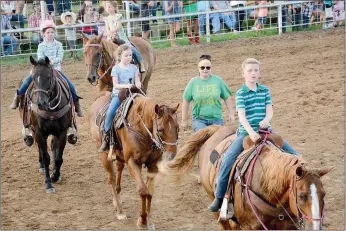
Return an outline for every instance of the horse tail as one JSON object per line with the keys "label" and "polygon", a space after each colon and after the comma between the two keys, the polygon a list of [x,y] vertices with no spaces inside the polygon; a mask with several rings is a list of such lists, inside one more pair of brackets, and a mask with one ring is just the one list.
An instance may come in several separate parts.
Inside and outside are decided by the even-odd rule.
{"label": "horse tail", "polygon": [[186,143],[177,154],[173,160],[169,161],[162,161],[158,164],[159,172],[165,175],[177,176],[181,176],[191,171],[194,165],[197,154],[204,143],[215,133],[223,126],[209,126],[206,128],[202,129],[196,133],[192,134]]}

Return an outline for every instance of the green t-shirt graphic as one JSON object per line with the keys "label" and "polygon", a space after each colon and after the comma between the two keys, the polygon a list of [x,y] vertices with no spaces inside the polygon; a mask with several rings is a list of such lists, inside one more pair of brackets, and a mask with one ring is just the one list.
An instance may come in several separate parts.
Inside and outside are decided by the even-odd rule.
{"label": "green t-shirt graphic", "polygon": [[189,102],[193,101],[192,112],[192,116],[193,118],[210,120],[223,119],[221,99],[225,100],[232,95],[231,91],[223,80],[223,79],[215,75],[211,75],[207,80],[203,80],[198,76],[191,79],[187,85],[184,94],[184,99]]}

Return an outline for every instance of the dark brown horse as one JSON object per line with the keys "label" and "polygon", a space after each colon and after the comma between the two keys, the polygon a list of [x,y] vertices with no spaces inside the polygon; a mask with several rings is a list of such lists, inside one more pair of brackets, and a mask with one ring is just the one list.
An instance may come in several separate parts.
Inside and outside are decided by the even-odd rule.
{"label": "dark brown horse", "polygon": [[[324,200],[325,192],[320,177],[328,173],[332,168],[313,169],[306,166],[301,158],[281,151],[282,150],[268,141],[264,143],[262,150],[258,156],[258,160],[249,164],[254,168],[248,167],[243,178],[247,179],[252,177],[252,181],[235,181],[234,194],[234,211],[235,219],[225,220],[219,219],[221,229],[243,229],[247,230],[251,229],[296,229],[305,226],[306,229],[311,229],[318,230],[322,228],[322,221],[324,214]],[[199,166],[201,183],[205,189],[210,199],[214,199],[215,184],[217,175],[215,167],[210,161],[210,157],[212,152],[219,144],[232,134],[231,141],[235,138],[234,129],[228,127],[210,126],[192,135],[173,160],[169,162],[161,162],[158,166],[161,173],[171,176],[181,176],[192,170],[197,154],[199,154]],[[244,141],[244,153],[248,152],[254,145],[248,136]],[[268,138],[278,145],[282,145],[282,138],[271,133]],[[253,192],[252,196],[248,196],[248,191]],[[215,217],[219,218],[219,213],[215,213]],[[246,190],[246,185],[249,185],[249,191]],[[250,206],[254,206],[255,214]]]}
{"label": "dark brown horse", "polygon": [[[85,63],[87,67],[87,80],[92,84],[97,84],[97,95],[102,91],[112,91],[112,83],[111,70],[115,63],[115,59],[113,57],[114,52],[118,46],[112,42],[102,39],[102,35],[98,36],[94,36],[90,38],[90,39],[83,34],[84,38],[88,40],[87,41],[84,51]],[[130,41],[136,46],[143,58],[146,72],[141,75],[142,84],[145,90],[147,90],[149,81],[153,71],[156,61],[156,55],[149,41],[145,39],[138,37],[131,37]]]}
{"label": "dark brown horse", "polygon": [[[137,189],[141,198],[141,205],[140,216],[137,223],[138,227],[148,228],[150,229],[154,227],[149,219],[151,206],[151,202],[154,191],[154,178],[158,172],[157,163],[164,155],[169,159],[173,158],[177,151],[177,146],[179,127],[176,114],[179,104],[174,108],[164,105],[160,105],[152,99],[142,96],[137,96],[134,101],[127,115],[126,120],[128,122],[116,131],[123,150],[122,151],[110,149],[110,153],[99,153],[103,166],[107,171],[107,181],[112,192],[114,206],[117,211],[117,218],[122,219],[126,217],[123,211],[119,196],[121,189],[120,184],[122,171],[124,167],[123,162],[127,164],[130,173],[137,185]],[[98,113],[110,98],[111,92],[102,92],[99,97],[91,106],[88,114],[92,137],[97,141],[97,149],[101,144],[101,138],[100,129],[95,122]],[[141,169],[144,164],[147,168],[147,180],[145,184],[142,178],[142,173]],[[115,174],[113,167],[113,153],[116,160],[117,169]]]}
{"label": "dark brown horse", "polygon": [[[30,101],[28,105],[25,104],[24,99],[21,100],[19,109],[21,118],[24,118],[24,105],[29,106],[31,109],[28,115],[31,122],[31,126],[33,133],[33,137],[38,146],[39,152],[40,171],[45,173],[46,193],[55,193],[55,189],[52,184],[52,181],[57,182],[60,178],[60,171],[63,161],[63,153],[67,139],[67,132],[72,123],[72,106],[70,100],[70,94],[68,90],[62,90],[64,83],[58,80],[54,73],[53,69],[47,56],[44,60],[35,61],[30,55],[30,63],[34,66],[32,71],[33,85]],[[47,149],[47,139],[49,135],[52,135],[51,147],[54,157],[54,169],[51,177],[49,173],[50,157]]]}

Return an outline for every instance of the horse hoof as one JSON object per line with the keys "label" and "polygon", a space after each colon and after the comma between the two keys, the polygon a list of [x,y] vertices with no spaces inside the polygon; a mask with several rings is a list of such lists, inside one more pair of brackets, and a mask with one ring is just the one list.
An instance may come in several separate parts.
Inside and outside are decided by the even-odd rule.
{"label": "horse hoof", "polygon": [[52,173],[51,177],[51,181],[52,179],[53,183],[59,183],[62,179],[60,175],[59,178],[56,178]]}
{"label": "horse hoof", "polygon": [[45,168],[39,168],[39,172],[41,173],[45,173]]}
{"label": "horse hoof", "polygon": [[33,137],[31,136],[26,136],[24,139],[25,144],[29,147],[31,147],[33,145],[34,141]]}
{"label": "horse hoof", "polygon": [[56,192],[55,188],[48,188],[50,189],[46,189],[46,193],[51,194],[57,193]]}
{"label": "horse hoof", "polygon": [[141,229],[147,229],[148,228],[146,224],[145,226],[142,221],[142,219],[143,218],[139,217],[137,223],[137,227]]}
{"label": "horse hoof", "polygon": [[68,143],[72,144],[76,144],[77,140],[77,136],[76,138],[73,134],[69,134],[67,138],[68,142]]}
{"label": "horse hoof", "polygon": [[123,220],[127,219],[127,218],[126,214],[117,214],[117,219],[119,220]]}

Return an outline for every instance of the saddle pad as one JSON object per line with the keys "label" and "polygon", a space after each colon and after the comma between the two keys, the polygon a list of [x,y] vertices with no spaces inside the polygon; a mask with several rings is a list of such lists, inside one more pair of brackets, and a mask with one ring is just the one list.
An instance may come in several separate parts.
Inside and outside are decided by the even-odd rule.
{"label": "saddle pad", "polygon": [[[141,94],[134,93],[124,100],[120,105],[113,120],[113,128],[115,129],[119,129],[123,124],[134,99],[136,97]],[[108,101],[101,109],[97,115],[96,118],[96,124],[98,127],[102,127],[103,124],[105,119],[105,116],[109,107],[110,103],[110,101]]]}

